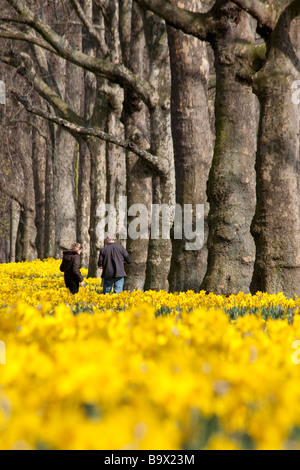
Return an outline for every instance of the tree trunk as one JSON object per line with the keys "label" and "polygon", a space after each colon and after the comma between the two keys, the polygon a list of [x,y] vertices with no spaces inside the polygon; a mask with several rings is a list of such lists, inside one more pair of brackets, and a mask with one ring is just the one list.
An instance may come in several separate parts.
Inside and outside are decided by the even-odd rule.
{"label": "tree trunk", "polygon": [[[167,177],[161,177],[154,174],[152,178],[152,189],[153,193],[152,202],[152,208],[159,206],[163,209],[164,205],[170,208],[175,204],[175,181],[173,145],[171,133],[170,110],[171,81],[170,72],[170,63],[166,29],[165,22],[161,20],[153,14],[149,13],[145,15],[145,27],[149,56],[150,67],[149,74],[149,81],[157,92],[159,96],[159,102],[155,108],[150,110],[150,137],[151,151],[156,155],[165,157],[168,161],[169,165],[169,173]],[[151,230],[148,248],[148,253],[146,275],[144,290],[164,290],[168,291],[169,287],[168,278],[170,267],[172,248],[171,250],[170,229],[166,235],[162,233],[163,228],[162,224],[166,222],[171,228],[173,220],[172,218],[173,212],[159,213],[159,218],[152,209],[152,214],[159,220],[160,226],[156,239],[153,235],[153,219],[151,222]],[[169,220],[163,220],[162,216]],[[163,238],[167,235],[169,238]]]}
{"label": "tree trunk", "polygon": [[21,127],[18,130],[19,135],[18,144],[18,152],[23,172],[23,177],[25,182],[23,202],[21,209],[18,230],[17,241],[16,260],[19,261],[32,260],[36,259],[37,253],[35,245],[36,236],[37,234],[35,224],[35,199],[32,164],[32,130],[31,126],[28,126],[28,131]]}
{"label": "tree trunk", "polygon": [[20,206],[17,202],[12,199],[11,202],[10,223],[10,247],[9,262],[15,262],[16,260],[16,248],[18,229],[20,217]]}
{"label": "tree trunk", "polygon": [[[172,116],[172,131],[174,146],[176,181],[176,203],[180,205],[183,211],[185,204],[193,204],[193,226],[195,229],[195,216],[196,204],[204,204],[206,217],[208,213],[208,206],[206,194],[207,179],[212,158],[213,146],[208,107],[208,90],[209,68],[206,45],[197,39],[169,27],[168,30],[171,61],[172,85],[172,98],[171,102]],[[206,245],[207,231],[207,222],[205,216],[205,245],[200,249],[186,250],[186,243],[190,241],[183,234],[181,239],[172,239],[172,260],[169,278],[171,292],[191,290],[199,291],[207,266],[207,249]],[[185,7],[190,10],[195,10],[197,6],[195,0],[190,0]]]}
{"label": "tree trunk", "polygon": [[[90,227],[89,231],[90,237],[90,252],[88,274],[89,277],[99,277],[99,271],[97,266],[99,251],[103,247],[104,239],[105,226],[104,222],[105,218],[105,209],[107,191],[106,172],[106,142],[95,138],[89,138],[87,142],[90,153],[91,161],[91,176],[90,185],[91,195],[90,218]],[[108,110],[108,102],[106,96],[99,91],[103,84],[103,79],[98,78],[97,84],[96,100],[92,117],[90,123],[91,126],[99,126],[99,122],[104,130],[107,126]]]}
{"label": "tree trunk", "polygon": [[251,292],[261,291],[271,293],[283,292],[286,296],[291,297],[298,293],[300,282],[300,247],[299,164],[299,143],[300,111],[299,104],[293,103],[292,96],[293,92],[292,85],[294,81],[299,80],[300,48],[300,8],[298,2],[294,2],[282,15],[269,41],[269,50],[266,64],[257,75],[255,85],[261,106],[261,111],[256,168],[257,174],[257,205],[252,227],[252,231],[256,246],[256,257],[253,276],[251,284]]}
{"label": "tree trunk", "polygon": [[54,126],[52,123],[48,123],[49,129],[49,142],[47,146],[46,153],[46,162],[45,185],[45,225],[44,254],[45,258],[55,257],[55,220],[54,197],[54,144],[55,146],[54,137]]}
{"label": "tree trunk", "polygon": [[56,128],[55,137],[54,174],[54,196],[55,218],[55,231],[56,235],[55,256],[59,259],[62,255],[62,250],[66,249],[70,249],[71,244],[76,240],[76,214],[75,191],[75,140],[69,133],[60,127]]}
{"label": "tree trunk", "polygon": [[[81,257],[81,264],[84,268],[88,268],[90,256],[90,227],[91,205],[91,159],[90,150],[86,139],[82,137],[78,137],[79,147],[79,165],[77,215],[77,241],[83,245],[83,251]],[[85,70],[83,73],[83,86],[82,107],[84,119],[88,122],[92,116],[95,104],[97,82],[96,77],[92,73]],[[92,56],[96,56],[96,50],[95,43],[88,32],[83,27],[82,38],[82,51]],[[93,0],[84,0],[83,5],[85,14],[89,21],[93,24]]]}
{"label": "tree trunk", "polygon": [[[119,220],[119,204],[120,198],[125,196],[126,188],[126,155],[125,150],[120,147],[114,145],[107,142],[106,146],[107,152],[107,193],[106,202],[115,208],[115,215],[113,210],[111,216],[116,217],[116,220]],[[120,37],[119,26],[122,19],[122,8],[120,13],[119,3],[114,0],[109,0],[106,18],[106,30],[107,46],[109,50],[110,59],[112,63],[122,63],[122,53],[120,45]],[[124,137],[124,126],[121,119],[124,97],[124,90],[117,84],[113,84],[108,82],[109,86],[107,96],[109,104],[108,108],[107,129],[108,134],[117,136]],[[126,245],[126,240],[121,240],[122,245]]]}
{"label": "tree trunk", "polygon": [[[62,250],[70,247],[73,242],[76,242],[77,228],[75,175],[76,157],[78,146],[74,137],[68,132],[59,127],[56,132],[55,141],[54,176],[54,195],[55,211],[56,233],[56,247],[55,254],[59,259],[62,255]],[[57,77],[58,84],[65,101],[75,112],[80,113],[82,89],[83,77],[83,71],[67,60],[60,65],[61,70]],[[78,48],[82,41],[82,29],[81,25],[76,24],[76,21],[72,22],[73,17],[77,19],[75,14],[69,19],[71,20],[63,34],[67,34],[69,38],[71,45]]]}
{"label": "tree trunk", "polygon": [[90,184],[91,192],[91,202],[90,225],[89,233],[90,235],[90,252],[88,274],[89,277],[99,277],[99,271],[97,265],[100,250],[103,246],[105,228],[104,223],[105,213],[104,209],[106,201],[106,147],[105,142],[100,141],[99,139],[92,138],[88,140],[88,145],[91,157],[91,180]]}
{"label": "tree trunk", "polygon": [[[126,184],[127,204],[129,208],[137,204],[142,204],[147,210],[149,215],[152,198],[152,185],[151,170],[145,166],[142,160],[131,152],[127,152],[126,159],[126,171],[127,179]],[[126,89],[124,109],[125,137],[134,141],[137,145],[143,149],[149,149],[149,136],[148,123],[149,119],[145,106],[137,95],[130,90]],[[132,239],[129,235],[127,239],[127,249],[132,260],[132,264],[126,268],[128,276],[126,279],[125,290],[144,289],[149,239],[147,238]],[[145,42],[142,16],[140,8],[133,2],[132,9],[131,34],[131,42],[130,63],[126,65],[141,77],[147,76],[148,72],[145,61]],[[129,226],[136,217],[128,215]],[[149,219],[144,223],[149,224]],[[149,236],[148,229],[146,236]]]}
{"label": "tree trunk", "polygon": [[78,189],[77,212],[77,241],[83,245],[83,251],[81,257],[81,266],[88,269],[90,245],[89,233],[90,219],[90,206],[91,202],[90,191],[91,165],[90,152],[86,141],[87,140],[79,137],[78,139],[79,143],[79,157],[78,180]]}
{"label": "tree trunk", "polygon": [[253,216],[255,207],[255,176],[254,167],[256,146],[257,124],[257,109],[255,96],[250,85],[237,79],[237,67],[240,59],[230,52],[229,48],[234,42],[254,44],[255,32],[253,19],[245,12],[229,3],[220,9],[220,17],[225,18],[227,31],[219,30],[214,44],[216,75],[217,83],[215,107],[216,125],[216,139],[213,159],[210,171],[207,193],[210,206],[208,221],[209,228],[208,243],[208,267],[201,288],[207,291],[225,295],[236,294],[240,291],[248,293],[253,270],[254,255],[255,249],[253,240],[250,233],[250,222]]}
{"label": "tree trunk", "polygon": [[[35,244],[36,242],[37,255],[39,259],[44,259],[45,233],[45,187],[46,155],[48,142],[46,136],[45,136],[47,124],[36,119],[35,124],[37,128],[33,127],[32,134],[32,159],[33,177],[35,196],[35,223],[37,234]],[[41,132],[37,131],[38,126],[41,130]]]}

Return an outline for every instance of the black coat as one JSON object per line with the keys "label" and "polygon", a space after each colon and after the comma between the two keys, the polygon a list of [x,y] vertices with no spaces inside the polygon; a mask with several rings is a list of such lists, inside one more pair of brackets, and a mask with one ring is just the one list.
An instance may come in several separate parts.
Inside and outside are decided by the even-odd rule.
{"label": "black coat", "polygon": [[125,277],[126,273],[124,269],[124,262],[131,265],[131,261],[128,253],[124,247],[116,243],[110,243],[101,249],[98,261],[98,267],[103,269],[102,275],[101,277],[105,279],[109,279]]}
{"label": "black coat", "polygon": [[63,259],[60,267],[60,271],[64,273],[64,276],[65,280],[73,280],[79,282],[83,282],[83,278],[80,271],[80,256],[78,252],[73,250],[63,251]]}

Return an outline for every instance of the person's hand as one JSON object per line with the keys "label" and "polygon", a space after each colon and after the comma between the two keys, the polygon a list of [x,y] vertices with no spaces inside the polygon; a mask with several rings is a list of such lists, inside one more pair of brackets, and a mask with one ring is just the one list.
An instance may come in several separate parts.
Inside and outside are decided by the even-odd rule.
{"label": "person's hand", "polygon": [[81,287],[84,287],[84,282],[81,282]]}

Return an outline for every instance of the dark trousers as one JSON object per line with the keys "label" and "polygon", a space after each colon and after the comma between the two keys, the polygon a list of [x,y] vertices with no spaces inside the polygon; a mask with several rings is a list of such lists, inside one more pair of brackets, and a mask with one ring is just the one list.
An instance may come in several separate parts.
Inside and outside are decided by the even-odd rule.
{"label": "dark trousers", "polygon": [[65,279],[65,284],[66,286],[70,291],[73,295],[74,294],[78,293],[79,289],[79,281],[72,279]]}

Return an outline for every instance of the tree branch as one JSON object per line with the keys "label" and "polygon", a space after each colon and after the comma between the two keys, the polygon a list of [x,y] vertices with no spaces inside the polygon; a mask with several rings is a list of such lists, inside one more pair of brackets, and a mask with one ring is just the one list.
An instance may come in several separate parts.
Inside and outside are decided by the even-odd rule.
{"label": "tree branch", "polygon": [[90,20],[89,20],[81,6],[78,0],[70,0],[70,2],[75,10],[78,16],[89,33],[92,38],[97,42],[104,57],[108,57],[109,51],[106,45],[101,39],[100,35],[99,35],[97,30]]}
{"label": "tree branch", "polygon": [[152,154],[137,147],[133,142],[127,141],[111,135],[102,131],[98,128],[91,128],[73,123],[65,119],[60,118],[45,111],[32,106],[26,98],[14,93],[14,95],[18,101],[22,104],[27,111],[33,114],[44,118],[66,129],[75,136],[79,134],[86,137],[95,137],[121,147],[134,153],[140,157],[154,169],[159,175],[164,177],[168,175],[169,171],[169,165],[166,158],[152,155]]}
{"label": "tree branch", "polygon": [[146,8],[165,20],[169,25],[181,30],[185,33],[192,35],[202,40],[207,41],[212,33],[213,35],[215,20],[215,6],[208,13],[196,13],[180,8],[174,3],[173,3],[168,0],[133,0],[141,6]]}
{"label": "tree branch", "polygon": [[0,178],[0,192],[1,192],[10,199],[11,199],[18,203],[20,206],[21,207],[25,208],[25,204],[23,200],[19,199],[16,195],[15,192],[9,191],[6,186],[6,181],[3,181],[1,177]]}
{"label": "tree branch", "polygon": [[288,6],[286,1],[284,5],[282,1],[281,6],[274,2],[270,2],[270,0],[263,2],[260,0],[230,0],[235,4],[239,6],[257,20],[259,29],[263,36],[273,31],[282,12]]}
{"label": "tree branch", "polygon": [[43,48],[53,53],[57,53],[46,41],[41,38],[36,37],[14,29],[5,27],[4,25],[0,25],[0,37],[2,38],[25,41],[29,43]]}
{"label": "tree branch", "polygon": [[58,35],[49,25],[38,19],[26,5],[24,0],[6,0],[16,11],[19,15],[18,22],[30,26],[38,32],[50,46],[52,46],[61,57],[79,66],[111,81],[133,89],[149,107],[155,107],[159,98],[157,92],[148,82],[141,79],[135,74],[124,66],[119,64],[114,64],[108,61],[93,57],[71,47],[68,41],[64,38]]}
{"label": "tree branch", "polygon": [[23,76],[33,87],[58,113],[62,117],[72,122],[80,125],[84,125],[84,119],[72,110],[60,97],[54,90],[47,85],[43,79],[38,76],[34,67],[31,57],[25,53],[20,53],[18,54],[11,54],[8,56],[0,56],[0,60],[6,64],[15,67],[19,75]]}

